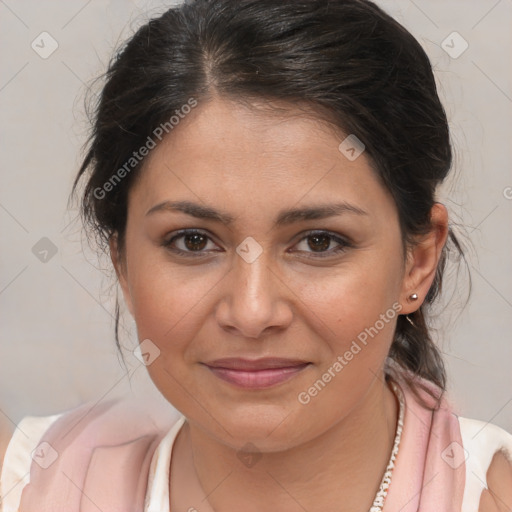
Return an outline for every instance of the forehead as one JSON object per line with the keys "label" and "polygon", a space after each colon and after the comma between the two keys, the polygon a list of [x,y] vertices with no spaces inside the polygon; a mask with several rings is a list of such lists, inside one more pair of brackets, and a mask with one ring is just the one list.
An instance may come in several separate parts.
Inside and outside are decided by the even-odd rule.
{"label": "forehead", "polygon": [[391,197],[374,172],[369,158],[363,153],[355,159],[350,159],[338,148],[347,135],[301,108],[282,106],[277,110],[261,104],[254,107],[217,98],[199,105],[179,122],[149,155],[131,194],[136,201],[130,201],[131,207],[148,209],[157,202],[172,199],[191,199],[208,203],[230,205],[235,209],[246,209],[250,205],[267,209],[281,207],[285,204],[343,200],[371,206],[378,212],[381,207],[393,208]]}

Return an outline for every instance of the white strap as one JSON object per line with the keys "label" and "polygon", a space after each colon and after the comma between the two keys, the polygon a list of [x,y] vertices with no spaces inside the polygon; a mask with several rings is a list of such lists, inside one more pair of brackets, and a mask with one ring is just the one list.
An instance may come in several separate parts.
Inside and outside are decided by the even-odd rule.
{"label": "white strap", "polygon": [[17,512],[20,504],[23,488],[30,482],[30,467],[32,460],[31,454],[38,445],[41,438],[45,432],[50,426],[61,414],[41,417],[28,416],[24,417],[19,423],[8,444],[0,477],[0,496],[2,499],[0,503],[0,511],[5,512]]}
{"label": "white strap", "polygon": [[494,454],[502,449],[507,453],[510,460],[512,460],[512,434],[493,424],[477,420],[459,417],[460,430],[464,448],[467,452],[466,467],[466,481],[461,512],[478,512],[482,491],[487,488],[487,473]]}

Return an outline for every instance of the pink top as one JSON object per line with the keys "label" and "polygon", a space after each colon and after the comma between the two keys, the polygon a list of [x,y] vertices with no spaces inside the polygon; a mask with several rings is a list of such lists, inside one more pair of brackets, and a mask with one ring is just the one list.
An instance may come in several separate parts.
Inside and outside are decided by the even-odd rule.
{"label": "pink top", "polygon": [[[186,418],[162,422],[132,402],[125,400],[114,400],[100,405],[86,404],[60,415],[44,433],[32,455],[30,470],[30,482],[22,488],[19,512],[96,512],[100,510],[112,512],[144,512],[156,510],[169,512],[169,468],[173,442]],[[444,395],[436,411],[423,407],[405,381],[399,378],[398,383],[405,399],[405,412],[402,436],[383,512],[477,512],[480,494],[485,482],[485,473],[494,452],[501,448],[512,460],[512,435],[494,425],[456,417]],[[437,401],[418,386],[418,393],[432,409]],[[428,381],[417,380],[438,395],[439,389]],[[158,482],[160,495],[157,507],[155,498]],[[9,469],[4,466],[0,483]],[[9,444],[5,464],[9,464]],[[476,433],[471,438],[469,432]]]}
{"label": "pink top", "polygon": [[[465,458],[463,444],[457,416],[453,413],[445,397],[442,398],[439,408],[434,411],[428,410],[419,403],[405,383],[399,382],[404,393],[406,403],[403,432],[390,486],[383,510],[383,512],[415,512],[419,510],[426,512],[457,511],[461,510],[465,481]],[[419,388],[421,396],[429,407],[434,409],[437,402],[433,397]],[[420,381],[438,395],[440,390],[428,381]]]}

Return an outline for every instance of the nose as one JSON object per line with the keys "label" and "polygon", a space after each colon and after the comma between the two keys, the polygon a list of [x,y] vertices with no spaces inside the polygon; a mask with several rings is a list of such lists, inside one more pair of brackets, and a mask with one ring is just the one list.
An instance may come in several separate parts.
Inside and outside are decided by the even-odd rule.
{"label": "nose", "polygon": [[291,304],[293,293],[285,283],[272,257],[264,251],[257,259],[251,262],[245,260],[237,254],[234,257],[233,267],[223,281],[222,296],[216,309],[216,318],[220,326],[232,334],[248,338],[258,338],[272,331],[285,329],[291,322],[293,315]]}

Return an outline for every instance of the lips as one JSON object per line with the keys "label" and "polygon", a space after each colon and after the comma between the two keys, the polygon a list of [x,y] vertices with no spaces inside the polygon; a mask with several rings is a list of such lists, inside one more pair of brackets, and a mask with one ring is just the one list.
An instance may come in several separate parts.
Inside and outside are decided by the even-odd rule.
{"label": "lips", "polygon": [[305,369],[310,363],[306,361],[302,360],[278,358],[264,358],[253,360],[241,358],[224,358],[204,363],[213,374],[219,378],[236,386],[248,389],[258,389],[267,388],[284,382],[292,378]]}

